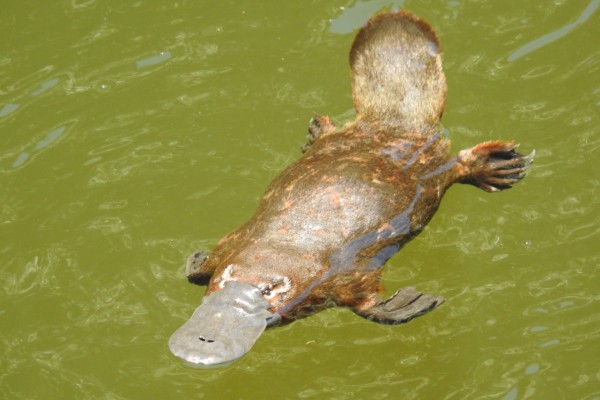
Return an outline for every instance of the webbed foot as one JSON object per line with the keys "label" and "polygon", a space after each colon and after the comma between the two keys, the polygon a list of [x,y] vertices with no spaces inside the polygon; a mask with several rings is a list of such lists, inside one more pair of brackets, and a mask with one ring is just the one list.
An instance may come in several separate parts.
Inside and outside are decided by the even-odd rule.
{"label": "webbed foot", "polygon": [[407,287],[399,290],[388,299],[377,304],[370,308],[353,311],[359,315],[375,322],[394,325],[408,322],[414,318],[433,310],[445,301],[443,297],[434,295],[426,294],[417,291],[412,287]]}
{"label": "webbed foot", "polygon": [[460,175],[459,182],[471,184],[489,192],[494,192],[510,188],[513,184],[517,183],[524,178],[533,160],[535,151],[526,156],[515,151],[518,145],[513,142],[490,141],[478,144],[472,148],[460,151],[458,158],[459,162],[458,166]]}
{"label": "webbed foot", "polygon": [[200,285],[206,285],[210,279],[212,272],[206,271],[203,267],[209,256],[209,252],[203,251],[197,251],[189,256],[186,263],[186,275],[189,282]]}
{"label": "webbed foot", "polygon": [[313,118],[310,120],[309,124],[307,138],[308,136],[308,143],[302,147],[302,152],[306,152],[315,141],[321,136],[326,133],[337,129],[336,125],[333,123],[329,117],[318,114],[315,114]]}

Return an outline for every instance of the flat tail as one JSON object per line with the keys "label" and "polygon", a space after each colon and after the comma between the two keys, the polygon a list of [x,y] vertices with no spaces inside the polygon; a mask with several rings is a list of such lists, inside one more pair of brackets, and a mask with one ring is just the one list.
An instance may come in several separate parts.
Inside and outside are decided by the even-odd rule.
{"label": "flat tail", "polygon": [[380,121],[388,121],[403,125],[408,129],[424,130],[438,122],[444,111],[447,88],[441,61],[441,47],[437,36],[429,24],[407,11],[383,13],[371,18],[356,36],[350,54],[350,63],[352,74],[353,101],[359,118]]}

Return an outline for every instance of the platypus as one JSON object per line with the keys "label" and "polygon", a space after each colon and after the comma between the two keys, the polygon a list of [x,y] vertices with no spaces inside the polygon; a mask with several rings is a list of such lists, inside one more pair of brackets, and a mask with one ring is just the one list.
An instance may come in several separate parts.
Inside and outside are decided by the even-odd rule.
{"label": "platypus", "polygon": [[197,252],[188,259],[187,272],[189,281],[208,287],[202,303],[187,322],[170,337],[169,348],[175,355],[192,364],[221,364],[237,359],[248,351],[267,326],[287,323],[333,306],[347,307],[360,316],[379,323],[401,324],[432,310],[444,302],[443,297],[422,293],[411,287],[402,288],[386,300],[381,297],[380,277],[385,263],[410,240],[420,233],[435,213],[446,190],[455,183],[469,184],[490,192],[502,191],[523,179],[532,161],[533,152],[527,156],[518,153],[514,142],[488,141],[451,155],[450,142],[440,122],[444,110],[447,88],[441,62],[441,48],[436,34],[428,23],[406,11],[380,13],[369,20],[357,34],[350,51],[350,62],[355,120],[338,128],[328,117],[316,115],[309,125],[309,139],[301,157],[281,173],[268,187],[251,219],[219,241],[211,253]]}

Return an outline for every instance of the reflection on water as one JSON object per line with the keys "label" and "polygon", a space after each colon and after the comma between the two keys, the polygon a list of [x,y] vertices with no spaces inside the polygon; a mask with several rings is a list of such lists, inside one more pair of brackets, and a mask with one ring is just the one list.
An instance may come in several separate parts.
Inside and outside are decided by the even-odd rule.
{"label": "reflection on water", "polygon": [[20,153],[12,164],[12,168],[17,168],[21,166],[29,159],[32,154],[49,146],[59,138],[65,132],[66,128],[64,125],[58,128],[53,130],[46,134],[44,138],[36,143],[30,151],[24,151]]}
{"label": "reflection on water", "polygon": [[0,118],[3,117],[7,116],[17,110],[20,106],[20,104],[8,103],[7,105],[6,103],[0,111]]}
{"label": "reflection on water", "polygon": [[591,0],[586,8],[576,20],[556,30],[530,42],[524,45],[509,55],[507,59],[512,62],[536,50],[561,38],[573,31],[576,27],[588,21],[588,20],[597,10],[600,5],[600,0]]}
{"label": "reflection on water", "polygon": [[172,56],[171,52],[167,51],[164,51],[157,55],[140,60],[136,61],[136,68],[140,69],[143,68],[154,65],[162,63],[171,58]]}
{"label": "reflection on water", "polygon": [[339,34],[349,34],[356,31],[359,28],[368,20],[370,16],[385,8],[390,8],[394,10],[398,10],[402,8],[405,0],[370,0],[368,1],[358,1],[353,5],[349,7],[341,7],[342,12],[335,19],[331,20],[330,31]]}
{"label": "reflection on water", "polygon": [[[95,398],[270,398],[350,398],[457,399],[598,398],[597,294],[599,234],[597,160],[599,139],[597,71],[600,58],[594,36],[599,0],[577,0],[542,6],[532,3],[361,1],[350,3],[223,3],[209,7],[194,1],[157,5],[111,1],[76,0],[63,3],[19,3],[1,13],[5,51],[0,57],[0,281],[0,397],[14,399]],[[448,299],[436,312],[398,328],[368,322],[343,309],[329,310],[291,325],[266,331],[249,354],[229,368],[208,370],[187,369],[171,356],[166,345],[169,336],[200,302],[204,290],[186,283],[183,262],[196,249],[210,249],[219,238],[249,217],[270,178],[300,155],[307,123],[313,112],[331,113],[343,123],[352,117],[346,54],[354,30],[378,8],[405,6],[434,22],[445,46],[450,94],[445,124],[457,149],[488,139],[516,139],[525,151],[536,148],[536,163],[523,185],[492,197],[467,187],[452,187],[429,227],[391,261],[384,275],[387,294],[410,284]]]}

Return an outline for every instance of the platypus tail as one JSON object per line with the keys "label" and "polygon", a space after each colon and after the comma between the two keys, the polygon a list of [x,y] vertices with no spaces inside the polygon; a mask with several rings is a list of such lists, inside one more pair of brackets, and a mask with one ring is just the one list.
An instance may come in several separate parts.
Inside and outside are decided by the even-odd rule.
{"label": "platypus tail", "polygon": [[360,31],[355,38],[350,54],[350,62],[352,73],[353,100],[359,119],[399,124],[408,130],[425,130],[432,125],[436,124],[441,117],[444,109],[447,87],[441,63],[441,49],[437,36],[428,23],[405,11],[384,13],[372,18]]}

